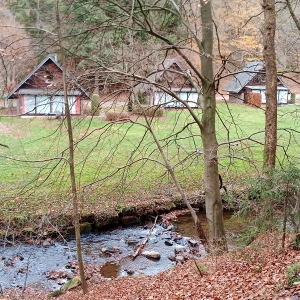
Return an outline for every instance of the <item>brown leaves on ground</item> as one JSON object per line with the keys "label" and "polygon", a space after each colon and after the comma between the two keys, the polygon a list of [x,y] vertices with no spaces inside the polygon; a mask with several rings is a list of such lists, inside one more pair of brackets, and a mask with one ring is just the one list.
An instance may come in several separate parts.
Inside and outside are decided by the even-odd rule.
{"label": "brown leaves on ground", "polygon": [[[106,300],[129,300],[168,299],[172,300],[187,299],[210,299],[215,300],[222,299],[288,299],[292,300],[300,298],[300,285],[295,285],[289,289],[286,280],[286,271],[288,266],[300,260],[300,253],[290,248],[283,250],[280,247],[280,243],[277,233],[262,236],[246,248],[216,257],[208,257],[196,263],[204,265],[207,271],[202,278],[197,271],[194,261],[189,261],[184,264],[154,276],[149,276],[137,278],[131,277],[123,277],[118,279],[108,280],[100,278],[100,274],[96,273],[97,278],[94,278],[89,281],[89,291],[85,296],[80,287],[74,290],[67,292],[58,298],[62,300],[93,300],[97,299]],[[46,299],[44,298],[32,298],[28,295],[23,299]]]}

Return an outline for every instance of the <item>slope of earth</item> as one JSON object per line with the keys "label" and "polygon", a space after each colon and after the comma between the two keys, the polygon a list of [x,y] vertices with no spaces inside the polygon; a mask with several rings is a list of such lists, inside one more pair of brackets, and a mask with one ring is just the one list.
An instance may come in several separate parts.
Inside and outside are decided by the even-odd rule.
{"label": "slope of earth", "polygon": [[[295,283],[289,286],[287,279],[287,270],[294,264],[300,261],[300,252],[293,250],[288,246],[284,251],[281,247],[281,236],[277,233],[261,236],[249,246],[243,249],[216,257],[208,256],[197,263],[203,273],[202,275],[197,271],[196,262],[191,260],[184,264],[154,276],[147,276],[138,278],[130,277],[108,280],[101,277],[97,269],[87,268],[88,277],[90,277],[88,286],[89,292],[84,296],[80,287],[65,293],[58,298],[62,300],[93,300],[97,299],[106,300],[118,300],[175,299],[267,299],[288,299],[293,300],[300,299],[300,284]],[[41,291],[26,289],[22,299],[47,299],[46,291]],[[8,299],[21,296],[11,293],[5,292],[2,297]]]}

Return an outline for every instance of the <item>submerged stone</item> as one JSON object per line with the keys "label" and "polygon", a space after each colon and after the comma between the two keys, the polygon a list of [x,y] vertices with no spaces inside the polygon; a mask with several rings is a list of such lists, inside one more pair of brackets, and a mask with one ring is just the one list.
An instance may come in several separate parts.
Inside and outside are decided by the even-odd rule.
{"label": "submerged stone", "polygon": [[139,243],[139,241],[135,239],[127,239],[126,241],[128,245],[135,245]]}
{"label": "submerged stone", "polygon": [[199,243],[195,240],[189,239],[188,242],[189,243],[191,247],[196,247],[198,244]]}
{"label": "submerged stone", "polygon": [[172,246],[173,244],[174,243],[170,240],[167,240],[163,243],[168,246]]}
{"label": "submerged stone", "polygon": [[156,251],[143,251],[141,254],[147,258],[159,260],[157,259],[160,259],[160,254]]}

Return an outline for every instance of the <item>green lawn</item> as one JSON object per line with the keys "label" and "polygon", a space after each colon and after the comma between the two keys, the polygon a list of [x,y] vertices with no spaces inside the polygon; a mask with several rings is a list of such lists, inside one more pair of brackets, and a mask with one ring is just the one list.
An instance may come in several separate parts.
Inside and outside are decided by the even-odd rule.
{"label": "green lawn", "polygon": [[[76,167],[77,181],[85,212],[98,211],[104,207],[126,207],[131,200],[134,204],[139,199],[154,195],[165,195],[174,189],[150,134],[142,127],[145,123],[141,117],[136,124],[128,123],[110,124],[99,119],[73,119],[74,137],[76,145]],[[1,171],[2,207],[8,210],[21,208],[30,212],[51,211],[51,206],[64,210],[69,209],[70,203],[68,167],[66,163],[68,157],[66,125],[59,120],[19,119],[1,117],[0,122],[1,143],[9,146],[9,148],[1,147]],[[264,134],[264,111],[246,106],[218,103],[217,136],[220,144],[219,153],[220,172],[226,182],[237,185],[246,183],[250,177],[261,170]],[[166,111],[164,118],[153,121],[153,128],[161,142],[168,157],[175,169],[182,185],[187,191],[195,191],[202,188],[203,159],[200,132],[187,111]],[[297,163],[298,158],[298,106],[283,106],[278,108],[278,165],[290,162]],[[201,119],[201,110],[194,111]]]}

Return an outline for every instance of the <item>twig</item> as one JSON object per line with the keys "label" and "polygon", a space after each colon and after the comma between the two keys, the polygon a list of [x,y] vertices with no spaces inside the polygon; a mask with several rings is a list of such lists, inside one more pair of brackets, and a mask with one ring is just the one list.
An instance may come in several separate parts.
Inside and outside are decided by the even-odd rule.
{"label": "twig", "polygon": [[144,247],[149,239],[154,228],[156,224],[158,216],[156,216],[155,220],[152,227],[151,228],[145,240],[140,244],[135,253],[133,256],[133,260],[135,260],[135,258],[139,255],[141,251]]}
{"label": "twig", "polygon": [[201,277],[203,277],[203,273],[198,265],[194,256],[191,250],[189,243],[187,243],[189,249],[191,254],[192,254],[192,258],[199,273]]}
{"label": "twig", "polygon": [[29,270],[30,256],[31,258],[32,253],[31,253],[28,258],[26,268],[26,273],[24,283],[24,287],[23,285],[21,297],[23,299],[26,288],[28,276]]}
{"label": "twig", "polygon": [[284,201],[284,213],[283,228],[282,243],[282,247],[284,250],[285,246],[286,232],[287,216],[287,203],[289,195],[289,182],[287,182],[286,189],[286,191]]}
{"label": "twig", "polygon": [[11,220],[9,216],[9,218],[7,228],[5,233],[4,242],[4,250],[5,248],[7,243],[9,243],[13,245],[13,243],[9,242],[7,239],[10,226]]}

